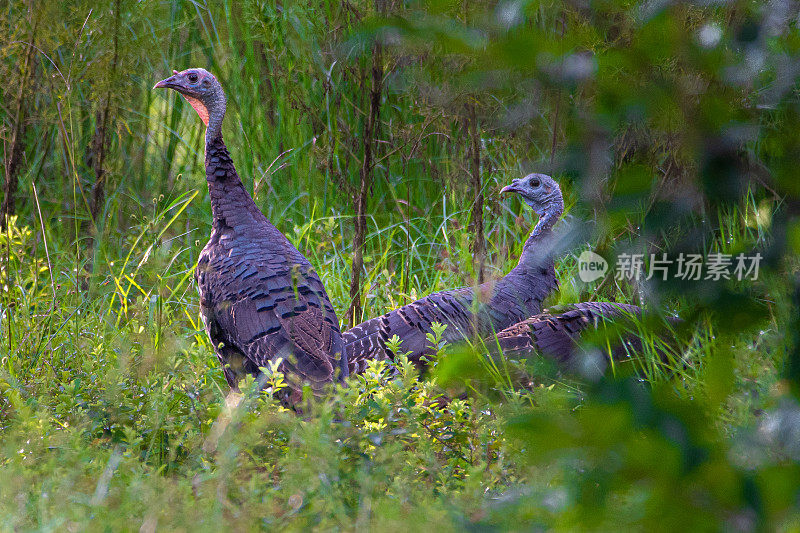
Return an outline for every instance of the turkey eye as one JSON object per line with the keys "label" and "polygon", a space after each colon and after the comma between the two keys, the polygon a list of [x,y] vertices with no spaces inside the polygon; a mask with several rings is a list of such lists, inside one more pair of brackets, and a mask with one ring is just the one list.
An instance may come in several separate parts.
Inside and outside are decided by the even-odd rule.
{"label": "turkey eye", "polygon": [[192,73],[188,75],[189,80],[193,83],[197,81],[198,79],[198,78],[197,74],[193,73]]}
{"label": "turkey eye", "polygon": [[531,180],[530,183],[532,187],[539,187],[540,185],[540,180],[535,178]]}

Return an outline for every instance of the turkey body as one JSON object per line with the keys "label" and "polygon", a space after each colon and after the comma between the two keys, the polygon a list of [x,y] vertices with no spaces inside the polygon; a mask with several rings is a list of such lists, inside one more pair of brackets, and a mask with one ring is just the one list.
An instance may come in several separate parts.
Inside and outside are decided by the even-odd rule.
{"label": "turkey body", "polygon": [[[629,315],[640,316],[642,312],[638,306],[608,302],[584,302],[569,305],[567,310],[557,313],[547,311],[530,317],[505,329],[497,334],[497,343],[486,343],[498,347],[506,355],[516,357],[526,357],[540,355],[551,358],[562,364],[570,364],[577,352],[580,334],[589,328],[597,328],[603,320],[609,320]],[[628,337],[611,347],[616,360],[623,357],[629,352],[641,352],[641,341],[633,336]]]}
{"label": "turkey body", "polygon": [[474,338],[485,338],[540,311],[542,302],[558,285],[552,258],[542,257],[539,261],[522,262],[501,279],[484,283],[476,288],[468,287],[434,293],[414,302],[362,323],[344,332],[343,337],[348,357],[351,374],[363,371],[370,359],[392,360],[395,356],[387,346],[388,341],[396,334],[402,342],[399,348],[404,352],[410,352],[409,359],[419,365],[424,357],[436,352],[427,339],[427,334],[432,332],[432,324],[436,322],[447,325],[442,339],[450,344]]}
{"label": "turkey body", "polygon": [[206,329],[224,369],[225,377],[232,389],[236,390],[238,381],[247,374],[260,376],[259,367],[267,367],[270,361],[279,362],[291,389],[292,401],[300,399],[303,383],[309,383],[315,392],[321,391],[326,383],[348,376],[346,356],[337,318],[320,279],[305,257],[266,218],[257,207],[239,179],[224,143],[221,138],[206,143],[206,165],[213,216],[211,238],[200,254],[195,276],[200,295],[200,309]]}
{"label": "turkey body", "polygon": [[287,403],[295,404],[301,399],[304,384],[309,384],[314,394],[321,394],[327,385],[348,375],[347,360],[337,318],[319,277],[304,256],[263,215],[241,182],[222,137],[222,127],[227,101],[221,85],[211,73],[201,68],[189,68],[157,83],[154,88],[168,88],[179,92],[194,109],[205,125],[205,162],[212,214],[212,229],[210,239],[200,254],[195,274],[200,296],[200,313],[215,352],[222,364],[225,377],[232,390],[238,390],[238,382],[247,375],[266,381],[260,368],[281,371],[288,386],[280,395]]}

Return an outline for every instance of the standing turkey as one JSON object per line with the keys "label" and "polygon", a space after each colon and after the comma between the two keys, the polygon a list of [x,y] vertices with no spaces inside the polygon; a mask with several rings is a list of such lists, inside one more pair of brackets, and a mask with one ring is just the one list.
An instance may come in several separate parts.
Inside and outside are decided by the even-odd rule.
{"label": "standing turkey", "polygon": [[195,276],[199,288],[201,313],[207,333],[222,364],[227,382],[233,390],[238,390],[238,381],[248,374],[260,377],[259,367],[267,367],[269,362],[280,362],[279,370],[284,372],[290,391],[285,399],[292,404],[301,399],[303,383],[308,383],[316,395],[321,393],[327,384],[348,376],[348,364],[337,317],[320,279],[308,261],[260,211],[239,178],[222,137],[221,126],[226,110],[226,97],[220,84],[214,76],[202,68],[190,68],[159,82],[154,87],[174,89],[189,102],[206,125],[205,146],[205,164],[213,219],[210,239],[200,254]]}
{"label": "standing turkey", "polygon": [[401,341],[401,350],[410,352],[409,359],[419,365],[422,357],[434,353],[426,337],[435,322],[447,325],[443,338],[448,344],[478,337],[484,338],[539,312],[543,300],[558,287],[552,254],[552,228],[563,212],[564,207],[562,194],[558,183],[549,176],[542,174],[531,174],[513,181],[500,193],[516,193],[541,217],[527,240],[517,266],[501,279],[484,283],[476,288],[468,287],[435,293],[375,318],[366,321],[345,332],[343,336],[350,366],[350,373],[362,372],[370,359],[393,359],[394,355],[387,347],[387,341],[396,334]]}

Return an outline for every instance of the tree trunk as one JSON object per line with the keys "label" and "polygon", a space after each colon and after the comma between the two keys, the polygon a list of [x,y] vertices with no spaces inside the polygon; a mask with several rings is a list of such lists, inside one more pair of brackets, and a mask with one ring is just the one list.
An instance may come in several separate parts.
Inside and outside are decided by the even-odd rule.
{"label": "tree trunk", "polygon": [[[551,172],[555,159],[555,155],[557,147],[559,131],[560,112],[562,96],[563,72],[563,62],[560,62],[558,68],[558,83],[554,97],[555,102],[553,106],[554,110],[552,125],[551,151],[550,158]],[[560,36],[559,41],[563,41],[566,29],[566,20],[564,16],[560,16],[558,20],[560,24]]]}
{"label": "tree trunk", "polygon": [[108,135],[110,111],[112,99],[112,91],[116,77],[118,58],[118,42],[120,19],[120,0],[116,0],[114,4],[113,54],[109,70],[109,88],[96,115],[95,130],[92,141],[92,166],[95,176],[95,181],[92,188],[90,203],[90,214],[96,231],[98,224],[98,218],[103,209],[105,198],[106,173],[104,166],[105,157],[107,150],[107,139]]}
{"label": "tree trunk", "polygon": [[120,0],[115,0],[114,4],[113,43],[113,53],[109,69],[108,88],[96,112],[95,119],[95,130],[90,145],[90,156],[91,166],[95,176],[90,195],[89,202],[90,219],[88,228],[83,230],[88,234],[86,241],[86,252],[87,260],[84,266],[84,275],[81,280],[81,289],[86,290],[89,286],[89,278],[93,272],[94,264],[94,251],[95,241],[101,224],[100,217],[104,210],[105,200],[106,173],[104,165],[107,151],[107,142],[112,103],[113,90],[116,89],[115,85],[118,60],[119,30],[121,13]]}
{"label": "tree trunk", "polygon": [[481,163],[480,154],[481,146],[480,133],[474,104],[470,103],[466,105],[468,137],[469,135],[468,164],[473,200],[469,227],[474,236],[472,246],[474,269],[478,284],[483,282],[485,277],[484,272],[485,268],[486,252],[483,218],[484,198],[481,176]]}
{"label": "tree trunk", "polygon": [[28,86],[33,78],[36,67],[35,42],[39,20],[37,16],[31,32],[20,77],[20,83],[15,104],[15,120],[12,128],[10,149],[6,161],[2,204],[0,204],[0,229],[6,230],[8,217],[12,216],[16,211],[17,174],[23,157],[24,147],[24,140],[26,129],[26,114],[28,103]]}
{"label": "tree trunk", "polygon": [[377,125],[379,120],[383,78],[382,49],[381,43],[377,39],[372,48],[371,87],[369,96],[369,110],[365,124],[363,138],[363,158],[360,173],[360,185],[355,202],[355,223],[354,252],[351,269],[352,273],[350,292],[351,303],[346,315],[346,322],[352,327],[360,321],[362,315],[361,298],[362,289],[361,284],[361,271],[363,267],[363,254],[366,232],[366,212],[369,190],[373,181],[374,169],[374,153]]}
{"label": "tree trunk", "polygon": [[[104,169],[104,161],[106,150],[106,136],[109,112],[109,100],[106,99],[96,114],[95,132],[93,136],[91,145],[92,155],[92,168],[95,175],[95,180],[91,191],[90,206],[90,214],[96,230],[98,223],[98,218],[103,208],[105,195],[105,181],[106,177]],[[93,234],[95,230],[91,230]]]}

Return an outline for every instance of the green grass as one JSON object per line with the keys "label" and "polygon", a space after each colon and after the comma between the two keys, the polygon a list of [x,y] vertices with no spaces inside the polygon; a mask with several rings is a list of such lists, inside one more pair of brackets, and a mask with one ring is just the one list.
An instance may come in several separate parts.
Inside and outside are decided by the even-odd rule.
{"label": "green grass", "polygon": [[[300,416],[286,411],[267,396],[246,395],[243,403],[232,408],[222,373],[198,322],[197,299],[191,280],[191,247],[165,237],[180,212],[197,199],[192,192],[160,205],[124,238],[130,248],[104,251],[109,271],[88,292],[75,292],[74,258],[50,242],[50,263],[29,228],[12,228],[13,309],[4,308],[4,353],[0,374],[2,426],[1,511],[3,529],[134,528],[156,524],[165,529],[213,528],[234,523],[245,529],[267,527],[374,528],[394,531],[412,524],[458,529],[472,521],[501,524],[512,516],[527,523],[569,524],[568,516],[539,507],[551,491],[567,490],[571,482],[554,466],[532,469],[522,446],[505,435],[505,426],[521,408],[558,412],[584,401],[581,382],[523,362],[484,359],[475,375],[445,378],[446,388],[418,379],[409,366],[395,382],[380,379],[380,366],[350,380],[349,387]],[[768,334],[754,346],[751,335],[738,335],[730,355],[720,355],[730,337],[715,341],[712,332],[700,326],[675,355],[688,365],[675,365],[670,372],[656,362],[653,347],[660,342],[645,325],[638,332],[645,340],[644,377],[676,386],[680,396],[719,407],[714,417],[722,433],[750,424],[778,385],[774,358],[764,349],[778,340]],[[289,234],[319,270],[341,314],[345,305],[347,257],[337,240],[319,238],[337,229],[337,221],[324,216]],[[374,258],[376,282],[367,300],[369,314],[399,303],[376,279],[405,262],[403,251]],[[444,268],[430,278],[413,278],[421,293],[469,282]],[[561,284],[568,287],[577,273],[574,260],[568,256],[558,262]],[[721,357],[735,375],[733,383],[719,385],[713,366]],[[456,395],[469,390],[468,398],[440,406],[433,399],[447,391]],[[371,232],[371,244],[391,242],[391,228]],[[514,501],[509,516],[487,494]],[[459,255],[459,234],[451,235],[448,250]],[[521,387],[527,376],[537,376],[534,388]],[[496,267],[501,273],[513,265],[513,257]]]}

